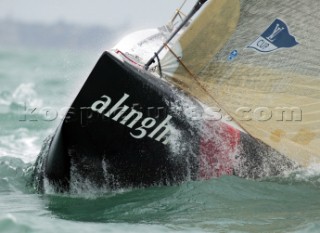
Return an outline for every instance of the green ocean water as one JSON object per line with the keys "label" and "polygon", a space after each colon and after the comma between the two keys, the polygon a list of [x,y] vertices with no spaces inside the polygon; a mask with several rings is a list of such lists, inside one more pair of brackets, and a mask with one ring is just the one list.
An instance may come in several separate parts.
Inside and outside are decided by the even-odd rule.
{"label": "green ocean water", "polygon": [[320,232],[320,165],[289,173],[282,177],[272,177],[261,180],[248,180],[235,177],[223,177],[207,181],[187,182],[179,186],[157,187],[111,191],[97,189],[88,184],[75,184],[75,192],[68,194],[55,194],[48,189],[45,194],[37,194],[30,185],[32,166],[39,152],[44,139],[51,134],[59,123],[65,109],[71,102],[100,55],[99,53],[64,50],[59,51],[22,49],[2,49],[0,51],[0,232],[15,232],[19,233],[32,232],[91,232],[250,232]]}

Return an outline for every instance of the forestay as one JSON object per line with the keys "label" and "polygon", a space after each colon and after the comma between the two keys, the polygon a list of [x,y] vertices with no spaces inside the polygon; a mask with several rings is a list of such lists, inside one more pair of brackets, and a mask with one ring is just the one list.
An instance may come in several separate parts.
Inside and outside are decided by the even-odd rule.
{"label": "forestay", "polygon": [[173,46],[167,49],[167,53],[161,61],[163,70],[168,80],[179,86],[209,106],[219,106],[249,133],[304,166],[320,161],[320,70],[319,61],[320,55],[319,30],[320,16],[320,0],[208,0],[201,12]]}

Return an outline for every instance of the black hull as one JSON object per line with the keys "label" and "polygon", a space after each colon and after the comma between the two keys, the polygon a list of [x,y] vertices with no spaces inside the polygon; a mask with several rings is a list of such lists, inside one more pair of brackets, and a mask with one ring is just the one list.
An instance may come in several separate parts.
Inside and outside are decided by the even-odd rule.
{"label": "black hull", "polygon": [[[43,151],[38,160],[35,178],[38,183],[37,188],[41,190],[44,178],[59,191],[68,191],[73,171],[79,176],[97,186],[107,186],[111,188],[173,184],[188,180],[195,180],[201,178],[202,153],[217,154],[225,154],[225,152],[215,148],[205,151],[201,146],[206,145],[203,132],[206,128],[199,117],[204,112],[196,101],[179,90],[160,79],[156,79],[144,71],[131,65],[122,63],[106,51],[101,57],[76,98],[65,118],[57,130],[47,149]],[[231,143],[238,148],[237,158],[243,160],[242,167],[228,167],[228,174],[238,174],[242,176],[259,177],[258,173],[264,166],[261,151],[270,151],[268,147],[244,134],[236,131],[235,141]],[[287,167],[292,167],[291,162],[280,156],[281,160],[285,162]],[[215,133],[214,137],[226,137],[225,133]],[[279,169],[275,169],[275,174],[280,173]],[[215,173],[209,173],[213,175],[222,175]],[[217,143],[213,147],[220,147]],[[215,127],[222,126],[217,123]],[[246,174],[242,168],[247,169]],[[211,178],[204,175],[203,178]]]}
{"label": "black hull", "polygon": [[[43,176],[56,186],[67,189],[70,178],[70,170],[72,166],[79,171],[80,175],[89,178],[91,182],[99,185],[107,183],[110,187],[121,186],[144,186],[158,183],[163,184],[180,182],[188,177],[196,179],[197,163],[194,151],[198,151],[197,144],[198,136],[192,125],[188,121],[182,109],[174,106],[182,106],[181,99],[187,99],[193,106],[194,111],[201,112],[201,108],[197,103],[162,80],[153,78],[147,73],[128,64],[124,64],[105,51],[101,57],[73,103],[65,119],[56,132],[50,146],[49,151],[42,165]],[[136,129],[146,117],[155,119],[157,123],[154,127],[147,129],[149,135],[157,125],[166,120],[169,115],[173,118],[169,120],[170,127],[174,127],[179,135],[179,141],[184,141],[183,145],[164,143],[167,134],[158,141],[157,137],[165,130],[165,126],[155,134],[152,138],[147,135],[140,139],[134,138],[131,134],[138,135],[142,133]],[[131,129],[127,124],[123,125],[121,122],[133,107],[144,115]],[[90,109],[94,103],[104,95],[111,97],[111,102],[109,108],[101,114]],[[130,95],[114,113],[107,118],[104,114],[122,98],[125,94]],[[131,108],[116,121],[112,119],[125,105]],[[172,154],[172,146],[178,153]],[[110,177],[105,178],[106,169]],[[127,121],[132,122],[133,117]]]}

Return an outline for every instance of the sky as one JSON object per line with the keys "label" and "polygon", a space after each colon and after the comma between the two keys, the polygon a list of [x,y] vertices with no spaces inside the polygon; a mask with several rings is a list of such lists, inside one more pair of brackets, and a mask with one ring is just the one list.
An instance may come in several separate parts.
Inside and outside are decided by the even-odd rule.
{"label": "sky", "polygon": [[[167,22],[172,16],[177,8],[182,4],[184,0],[0,0],[0,19],[8,18],[26,22],[31,22],[44,23],[48,24],[60,21],[88,26],[93,25],[98,25],[108,27],[120,27],[124,25],[137,29],[140,29],[159,26]],[[196,0],[188,0],[185,9],[186,13],[190,9]]]}

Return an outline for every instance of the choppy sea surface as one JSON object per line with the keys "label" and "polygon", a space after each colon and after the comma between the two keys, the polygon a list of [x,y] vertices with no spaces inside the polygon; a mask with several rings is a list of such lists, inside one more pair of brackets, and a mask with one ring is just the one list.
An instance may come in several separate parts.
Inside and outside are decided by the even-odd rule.
{"label": "choppy sea surface", "polygon": [[45,138],[54,132],[66,109],[70,104],[99,57],[99,53],[60,50],[2,49],[0,51],[0,232],[32,233],[81,232],[95,233],[104,232],[187,232],[320,232],[320,166],[315,165],[307,169],[295,171],[281,177],[272,177],[261,180],[248,180],[235,177],[223,177],[206,181],[188,182],[178,186],[158,187],[112,191],[95,190],[93,186],[78,187],[78,192],[69,194],[57,194],[50,192],[39,194],[34,191],[30,183],[33,164]]}

